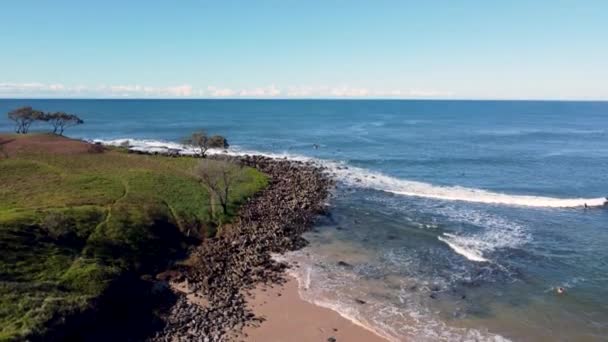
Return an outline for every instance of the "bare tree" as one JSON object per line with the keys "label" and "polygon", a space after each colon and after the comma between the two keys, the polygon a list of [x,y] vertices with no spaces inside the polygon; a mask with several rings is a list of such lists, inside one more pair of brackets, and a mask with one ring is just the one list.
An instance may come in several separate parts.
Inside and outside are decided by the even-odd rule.
{"label": "bare tree", "polygon": [[243,167],[240,165],[223,161],[206,161],[199,163],[195,170],[195,173],[199,180],[211,191],[213,196],[222,207],[224,216],[228,211],[228,205],[230,192],[235,184],[243,178]]}
{"label": "bare tree", "polygon": [[15,132],[19,134],[27,134],[32,123],[38,120],[44,120],[45,116],[43,112],[38,110],[35,110],[28,106],[29,107],[22,107],[8,112],[8,118],[15,122]]}
{"label": "bare tree", "polygon": [[209,139],[206,132],[201,130],[193,133],[192,132],[191,136],[184,140],[185,144],[191,145],[197,149],[198,149],[198,155],[203,158],[206,158],[206,152],[210,147],[209,143]]}
{"label": "bare tree", "polygon": [[72,114],[68,114],[64,112],[57,112],[53,113],[49,113],[44,115],[44,121],[48,121],[53,127],[53,134],[63,135],[64,130],[68,127],[79,125],[85,122],[77,116]]}

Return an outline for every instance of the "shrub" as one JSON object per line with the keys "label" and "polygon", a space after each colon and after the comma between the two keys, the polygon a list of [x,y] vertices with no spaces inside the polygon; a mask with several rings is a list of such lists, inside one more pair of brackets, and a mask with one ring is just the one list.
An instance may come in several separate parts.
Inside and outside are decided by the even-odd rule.
{"label": "shrub", "polygon": [[73,229],[73,223],[64,213],[60,212],[50,212],[42,219],[41,226],[48,234],[52,238],[56,240],[72,240],[76,239],[76,235]]}
{"label": "shrub", "polygon": [[95,143],[97,144],[90,144],[88,148],[88,152],[94,154],[102,153],[105,151],[105,147],[103,145],[99,144]]}
{"label": "shrub", "polygon": [[209,147],[212,148],[219,148],[224,149],[229,147],[229,145],[227,139],[222,136],[218,135],[215,135],[209,138]]}

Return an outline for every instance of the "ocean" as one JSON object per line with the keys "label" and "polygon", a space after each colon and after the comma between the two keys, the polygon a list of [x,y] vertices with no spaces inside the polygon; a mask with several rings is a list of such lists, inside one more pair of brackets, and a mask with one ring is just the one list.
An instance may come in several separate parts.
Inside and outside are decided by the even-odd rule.
{"label": "ocean", "polygon": [[[170,146],[198,129],[228,137],[232,153],[261,153],[283,158],[310,160],[326,167],[338,183],[328,202],[330,210],[305,237],[311,242],[306,248],[277,258],[290,261],[304,299],[329,308],[391,340],[440,341],[607,341],[608,329],[608,208],[601,208],[608,193],[608,102],[498,101],[274,100],[0,100],[0,113],[26,104],[45,111],[64,111],[81,116],[86,124],[65,131],[71,137],[118,143],[124,138],[143,148]],[[0,131],[11,131],[13,127],[7,119],[0,119]],[[558,286],[565,289],[564,295],[556,292]],[[42,124],[33,130],[48,129]]]}

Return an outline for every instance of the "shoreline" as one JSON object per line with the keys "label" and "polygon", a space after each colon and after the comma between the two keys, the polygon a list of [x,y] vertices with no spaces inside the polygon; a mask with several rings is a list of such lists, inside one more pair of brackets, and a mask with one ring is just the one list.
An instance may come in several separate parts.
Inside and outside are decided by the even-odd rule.
{"label": "shoreline", "polygon": [[[235,333],[249,326],[264,324],[264,320],[250,306],[245,293],[262,286],[291,284],[285,271],[289,266],[272,258],[272,254],[280,254],[305,247],[308,243],[301,235],[310,229],[318,216],[326,213],[326,200],[334,183],[320,167],[305,162],[246,155],[241,157],[214,155],[209,158],[226,160],[258,169],[269,177],[269,186],[245,202],[240,208],[236,219],[222,228],[216,237],[206,240],[193,251],[185,262],[158,275],[156,281],[169,285],[178,300],[161,316],[166,325],[151,337],[151,341],[168,341],[200,339],[204,341],[232,341]],[[335,312],[306,302],[296,293],[300,304],[311,305],[319,310],[328,310],[337,318],[354,325]]]}
{"label": "shoreline", "polygon": [[[292,338],[290,329],[284,330],[285,325],[306,333],[299,337],[298,341],[338,340],[384,342],[391,341],[379,333],[357,321],[342,315],[339,311],[329,307],[310,302],[302,297],[300,280],[284,271],[292,266],[272,259],[265,266],[273,275],[266,275],[263,280],[241,285],[239,289],[243,292],[244,297],[230,300],[232,305],[240,308],[231,328],[213,332],[215,328],[204,332],[209,341],[221,340],[266,341],[284,341]],[[303,191],[314,190],[316,197],[304,196],[304,202],[294,209],[291,219],[278,229],[287,229],[299,215],[304,217],[297,230],[288,234],[289,244],[271,252],[280,254],[303,247],[308,243],[300,236],[310,229],[316,216],[325,214],[325,204],[330,188],[335,185],[322,167],[310,162],[287,159],[280,159],[262,155],[244,155],[210,154],[208,158],[226,160],[253,167],[269,175],[273,181],[285,182],[296,198]],[[196,312],[203,315],[215,304],[192,276],[192,270],[186,271],[182,269],[180,275],[169,271],[169,287],[179,298],[177,303],[178,313],[172,312],[167,319],[170,332],[166,330],[153,336],[152,340],[175,339],[176,331],[184,330],[183,319],[179,319],[180,311]],[[159,154],[171,157],[183,153],[171,150],[163,151],[141,151],[128,149],[128,153]],[[304,185],[286,176],[285,170],[307,180]],[[271,183],[269,189],[263,190],[261,197],[276,190],[276,184]],[[282,202],[276,202],[277,206],[270,206],[265,209],[281,211]],[[243,218],[242,213],[252,203],[247,203],[239,212],[239,221]],[[188,334],[192,337],[201,333],[188,327]],[[283,310],[287,306],[290,319],[286,320]],[[235,234],[227,239],[234,243]],[[203,253],[209,257],[209,251]],[[200,246],[197,252],[202,252]],[[311,186],[311,179],[315,185]],[[198,262],[202,261],[200,255]],[[285,193],[285,189],[279,191]],[[323,337],[321,333],[328,335]]]}
{"label": "shoreline", "polygon": [[[300,280],[286,271],[291,265],[270,259],[265,266],[270,273],[249,284],[243,284],[238,288],[243,292],[244,298],[232,299],[231,304],[241,309],[231,328],[204,334],[210,341],[237,340],[248,341],[282,341],[291,339],[291,329],[284,329],[285,325],[304,332],[297,341],[335,340],[382,342],[391,341],[372,328],[345,316],[336,309],[310,302],[302,297]],[[311,228],[315,217],[325,214],[326,200],[334,183],[325,171],[323,167],[311,162],[259,155],[245,155],[211,154],[207,158],[227,160],[255,168],[269,175],[273,181],[285,182],[295,197],[303,191],[313,190],[317,195],[307,199],[306,195],[302,204],[294,210],[293,216],[281,229],[287,229],[297,216],[304,217],[297,230],[289,233],[288,238],[291,242],[266,254],[281,254],[304,247],[308,243],[300,236]],[[191,276],[191,271],[182,270],[177,274],[170,270],[168,278],[169,289],[179,297],[176,307],[181,311],[189,311],[204,315],[214,304]],[[166,330],[153,337],[153,341],[175,339],[176,331],[183,330],[183,319],[175,319],[180,313],[171,312],[167,320],[171,333]],[[164,155],[170,157],[180,153],[173,151],[143,151],[128,149],[129,153]],[[302,183],[285,176],[285,170],[307,180],[302,188]],[[276,190],[276,184],[271,183],[270,188],[262,191],[263,196]],[[243,219],[242,212],[252,203],[247,203],[239,210],[238,220]],[[281,210],[282,203],[276,202],[277,206],[265,208],[269,210]],[[192,337],[198,335],[192,328],[187,328],[188,334]],[[290,319],[286,320],[283,309],[288,308]],[[229,241],[237,236],[233,232],[226,235]],[[329,335],[323,338],[322,333]],[[314,185],[310,186],[312,178]],[[197,252],[202,252],[200,246]],[[202,253],[208,255],[208,251]]]}
{"label": "shoreline", "polygon": [[236,341],[263,341],[274,342],[294,340],[293,333],[297,330],[298,337],[297,341],[307,342],[328,341],[377,342],[385,342],[389,341],[367,328],[343,316],[339,312],[307,301],[301,297],[299,280],[289,274],[285,283],[272,285],[261,284],[246,295],[247,305],[257,317],[262,317],[264,321],[256,325],[248,325],[234,335]]}

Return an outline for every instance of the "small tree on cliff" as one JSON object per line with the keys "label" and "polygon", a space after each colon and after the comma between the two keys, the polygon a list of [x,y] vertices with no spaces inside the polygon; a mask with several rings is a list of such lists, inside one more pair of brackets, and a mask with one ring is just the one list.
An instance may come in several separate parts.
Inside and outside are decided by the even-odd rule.
{"label": "small tree on cliff", "polygon": [[26,107],[22,107],[8,112],[8,118],[15,122],[15,132],[19,134],[27,134],[32,123],[39,120],[44,120],[45,116],[42,111],[31,109],[33,108],[28,106]]}
{"label": "small tree on cliff", "polygon": [[233,187],[243,176],[243,169],[241,165],[236,164],[223,161],[210,161],[206,162],[200,162],[195,171],[195,173],[198,178],[211,192],[212,196],[222,207],[224,216],[228,213],[228,206],[230,193]]}
{"label": "small tree on cliff", "polygon": [[209,146],[210,148],[214,148],[225,149],[229,147],[228,141],[225,137],[218,135],[214,135],[209,138]]}
{"label": "small tree on cliff", "polygon": [[185,139],[184,143],[188,145],[192,145],[194,148],[198,150],[198,155],[203,158],[206,158],[206,153],[209,148],[209,139],[205,131],[198,131],[191,134],[191,136]]}
{"label": "small tree on cliff", "polygon": [[68,127],[79,125],[85,122],[77,116],[72,114],[68,114],[64,112],[57,112],[53,113],[49,113],[44,115],[44,120],[49,122],[53,127],[53,134],[63,135],[64,130]]}

